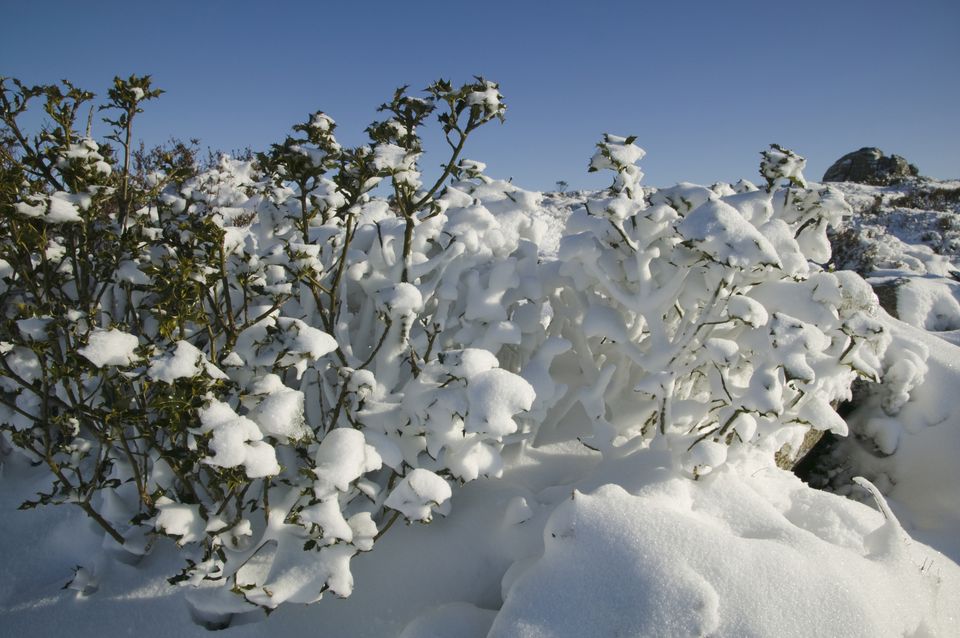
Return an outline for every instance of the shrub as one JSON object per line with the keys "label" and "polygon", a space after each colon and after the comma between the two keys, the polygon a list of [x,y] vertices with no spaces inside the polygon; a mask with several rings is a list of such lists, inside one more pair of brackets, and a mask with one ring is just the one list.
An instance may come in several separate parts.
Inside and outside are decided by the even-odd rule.
{"label": "shrub", "polygon": [[[424,521],[447,506],[451,483],[499,472],[502,439],[519,428],[513,416],[531,406],[533,390],[487,351],[516,336],[488,322],[522,300],[503,265],[536,261],[536,250],[499,224],[469,193],[478,187],[509,196],[510,185],[488,183],[459,155],[469,134],[504,111],[496,85],[481,79],[458,88],[439,81],[420,99],[400,90],[381,108],[389,117],[370,126],[371,145],[343,150],[334,138],[333,120],[315,112],[288,138],[250,163],[223,158],[217,167],[199,173],[185,149],[152,157],[159,169],[136,180],[131,173],[131,130],[142,103],[157,96],[148,77],[115,81],[107,107],[120,113],[109,121],[122,158],[75,130],[77,113],[93,95],[77,89],[3,84],[3,120],[16,142],[4,158],[3,250],[3,427],[17,446],[54,472],[53,490],[24,505],[74,502],[128,551],[146,552],[152,530],[172,536],[185,547],[188,566],[175,580],[222,582],[253,603],[271,608],[287,600],[311,602],[329,588],[341,596],[350,594],[349,556],[364,550],[398,517]],[[417,164],[421,151],[417,128],[436,112],[453,151],[437,183],[422,189]],[[30,140],[19,128],[18,118],[37,97],[56,125]],[[283,580],[298,556],[315,564],[314,579],[288,587]],[[394,193],[389,201],[369,195],[385,179]],[[440,189],[450,176],[475,176],[459,188]]]}
{"label": "shrub", "polygon": [[[879,381],[887,338],[873,317],[877,303],[868,285],[853,272],[827,273],[809,259],[822,263],[831,257],[825,229],[849,210],[841,195],[829,187],[816,191],[803,187],[802,158],[775,145],[763,155],[761,170],[768,188],[725,195],[689,184],[647,193],[638,185],[642,175],[633,164],[644,155],[631,138],[604,137],[590,167],[615,173],[613,188],[602,197],[592,199],[571,216],[559,252],[560,267],[551,300],[555,316],[547,334],[567,345],[568,365],[578,369],[580,382],[540,428],[554,427],[579,402],[593,426],[584,442],[608,454],[621,454],[660,433],[676,453],[678,467],[697,478],[725,461],[728,447],[749,444],[776,452],[788,444],[795,454],[809,428],[846,434],[846,425],[830,405],[849,396],[851,382],[858,377]],[[791,185],[777,190],[774,185],[785,178]]]}
{"label": "shrub", "polygon": [[889,207],[939,211],[951,213],[960,212],[960,188],[949,188],[933,187],[920,184],[915,184],[913,189],[897,197],[891,198],[888,203]]}
{"label": "shrub", "polygon": [[[593,425],[582,441],[606,454],[622,455],[657,438],[674,451],[678,466],[696,479],[724,461],[729,445],[781,448],[813,429],[845,430],[829,402],[845,396],[854,377],[878,378],[884,338],[870,314],[876,303],[863,281],[848,273],[827,273],[813,263],[830,259],[824,229],[847,210],[836,191],[805,188],[802,158],[777,146],[764,153],[765,191],[749,185],[644,190],[636,163],[644,155],[631,138],[605,136],[589,168],[614,172],[614,184],[570,217],[558,262],[540,263],[542,224],[519,212],[536,210],[540,196],[483,175],[484,165],[461,157],[470,134],[505,111],[497,85],[481,78],[458,87],[440,80],[416,97],[401,87],[368,130],[369,145],[341,148],[330,116],[314,112],[282,142],[246,161],[223,156],[212,167],[198,167],[192,147],[182,144],[150,154],[131,152],[132,126],[144,103],[160,95],[148,77],[117,78],[108,95],[112,147],[77,132],[77,116],[93,95],[70,85],[30,87],[3,79],[0,272],[0,426],[17,448],[52,471],[52,489],[25,505],[71,503],[81,507],[126,553],[145,554],[159,534],[181,544],[186,567],[171,580],[198,586],[191,598],[198,609],[233,612],[352,593],[351,557],[371,547],[396,521],[425,522],[448,511],[454,485],[503,472],[502,448],[551,436],[578,404]],[[451,151],[437,181],[422,183],[420,128],[435,115]],[[20,127],[20,116],[39,99],[53,124],[31,138]]]}

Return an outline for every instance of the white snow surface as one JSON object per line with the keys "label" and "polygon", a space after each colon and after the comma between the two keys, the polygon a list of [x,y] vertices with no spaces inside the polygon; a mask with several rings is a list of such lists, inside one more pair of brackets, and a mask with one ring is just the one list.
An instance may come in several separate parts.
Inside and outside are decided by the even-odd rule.
{"label": "white snow surface", "polygon": [[842,440],[841,447],[848,464],[881,486],[891,500],[891,504],[911,533],[941,549],[955,560],[960,560],[960,467],[956,458],[960,447],[960,406],[956,395],[960,384],[960,347],[944,342],[936,336],[901,322],[890,320],[895,345],[908,345],[915,351],[919,342],[927,356],[922,368],[918,368],[915,359],[902,352],[897,364],[907,399],[874,394],[847,419],[858,436]]}
{"label": "white snow surface", "polygon": [[[499,479],[480,479],[459,490],[451,514],[426,526],[395,527],[382,539],[375,551],[354,558],[354,578],[362,585],[346,600],[326,597],[310,607],[284,606],[265,619],[259,611],[237,617],[225,636],[298,635],[333,636],[747,636],[953,636],[960,620],[960,568],[947,557],[908,536],[894,520],[864,504],[810,488],[761,457],[747,458],[693,482],[672,473],[667,452],[654,450],[604,463],[582,446],[565,444],[531,449],[511,459],[511,471]],[[91,565],[88,556],[101,554],[99,535],[78,510],[40,509],[14,515],[10,512],[40,479],[19,458],[6,471],[19,479],[0,495],[8,514],[0,519],[6,547],[19,546],[17,553],[5,552],[0,609],[7,635],[56,635],[69,629],[73,635],[206,636],[207,631],[194,623],[182,599],[185,591],[166,584],[167,570],[178,564],[173,541],[159,543],[150,558],[136,565],[102,559]],[[161,525],[172,535],[198,534],[189,509],[163,509]],[[85,593],[58,589],[72,577],[72,564],[90,564],[96,591]]]}
{"label": "white snow surface", "polygon": [[550,515],[544,530],[544,551],[506,588],[504,605],[494,622],[490,636],[763,636],[853,636],[950,635],[960,621],[960,570],[954,564],[937,574],[920,568],[924,560],[938,555],[912,542],[891,522],[825,494],[813,492],[787,475],[765,476],[752,480],[729,470],[699,484],[677,477],[645,486],[633,495],[617,484],[606,484],[587,494],[576,491]]}

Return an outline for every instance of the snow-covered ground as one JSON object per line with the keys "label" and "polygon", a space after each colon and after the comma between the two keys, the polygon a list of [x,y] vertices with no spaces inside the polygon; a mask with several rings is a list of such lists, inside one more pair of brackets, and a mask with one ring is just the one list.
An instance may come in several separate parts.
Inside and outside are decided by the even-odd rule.
{"label": "snow-covered ground", "polygon": [[[832,492],[813,489],[775,464],[771,455],[743,447],[720,468],[695,480],[678,475],[664,440],[656,437],[650,447],[601,456],[576,440],[588,427],[570,423],[541,445],[512,445],[503,450],[505,472],[501,478],[480,478],[455,491],[451,513],[428,524],[394,525],[372,551],[353,558],[354,594],[343,600],[329,594],[313,606],[284,605],[266,618],[260,610],[232,617],[223,636],[267,635],[448,637],[645,636],[960,636],[960,540],[960,352],[955,334],[960,328],[960,294],[951,273],[957,264],[943,213],[890,210],[882,214],[862,212],[846,223],[870,255],[869,281],[905,280],[895,293],[900,320],[882,315],[899,356],[897,396],[868,391],[848,419],[852,435],[833,448],[822,466]],[[15,511],[21,502],[46,487],[46,470],[29,466],[20,455],[3,456],[0,511],[0,636],[203,636],[223,618],[192,614],[185,598],[196,594],[165,579],[183,567],[172,540],[163,537],[139,563],[116,553],[79,509],[64,507]],[[530,215],[543,222],[542,259],[554,260],[565,220],[587,194],[549,194]],[[839,185],[857,209],[898,194],[892,189]],[[939,239],[919,227],[923,224],[939,227]]]}
{"label": "snow-covered ground", "polygon": [[[883,304],[900,318],[886,317],[899,361],[897,374],[911,378],[909,397],[892,397],[866,391],[859,398],[857,408],[847,417],[853,435],[836,441],[820,462],[821,470],[814,482],[842,494],[856,495],[850,480],[853,475],[867,476],[889,497],[892,507],[913,537],[928,543],[960,562],[960,477],[956,460],[960,447],[960,406],[956,397],[960,382],[960,252],[960,182],[919,181],[891,187],[874,187],[848,183],[836,184],[857,212],[841,228],[836,239],[838,266],[856,268],[879,290]],[[939,190],[954,193],[934,210],[907,205],[930,199],[922,193]]]}
{"label": "snow-covered ground", "polygon": [[[617,461],[600,461],[581,446],[552,445],[531,451],[500,480],[479,480],[464,487],[450,516],[429,525],[392,529],[375,551],[356,558],[352,569],[359,586],[348,600],[329,596],[313,606],[284,606],[264,621],[260,613],[234,619],[226,635],[413,636],[811,636],[953,636],[960,621],[960,570],[950,558],[913,538],[894,520],[866,505],[811,488],[765,459],[747,459],[695,482],[671,474],[663,451],[651,450]],[[181,564],[171,546],[162,546],[136,566],[108,559],[99,547],[101,537],[78,510],[52,509],[14,512],[19,499],[30,495],[27,469],[16,463],[7,467],[3,494],[3,634],[11,636],[181,636],[207,633],[192,620],[181,589],[164,580]],[[100,587],[86,593],[65,587],[77,564],[96,573]]]}

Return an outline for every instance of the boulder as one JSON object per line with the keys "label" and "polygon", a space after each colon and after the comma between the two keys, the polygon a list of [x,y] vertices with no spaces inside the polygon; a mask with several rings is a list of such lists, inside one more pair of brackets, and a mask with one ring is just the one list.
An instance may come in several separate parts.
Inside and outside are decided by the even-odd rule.
{"label": "boulder", "polygon": [[854,152],[846,154],[829,167],[823,177],[823,182],[853,182],[872,185],[888,185],[903,179],[917,176],[919,172],[916,166],[910,163],[904,158],[897,155],[885,156],[880,149],[873,147],[865,147]]}

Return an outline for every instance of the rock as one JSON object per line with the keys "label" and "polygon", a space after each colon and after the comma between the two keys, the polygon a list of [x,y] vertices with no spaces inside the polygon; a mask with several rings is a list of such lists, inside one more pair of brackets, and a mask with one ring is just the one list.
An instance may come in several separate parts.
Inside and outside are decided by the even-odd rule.
{"label": "rock", "polygon": [[893,317],[899,319],[898,300],[898,296],[899,288],[903,286],[908,280],[904,278],[897,278],[891,281],[883,281],[879,283],[873,283],[872,287],[882,308]]}
{"label": "rock", "polygon": [[823,177],[823,182],[853,182],[872,185],[888,185],[905,178],[918,176],[919,172],[916,166],[907,162],[905,158],[897,155],[885,156],[880,149],[873,147],[865,147],[854,152],[846,154],[829,167]]}
{"label": "rock", "polygon": [[798,450],[793,450],[789,443],[783,445],[775,454],[774,458],[778,467],[787,470],[793,470],[797,464],[801,463],[807,455],[816,445],[824,435],[824,431],[811,429],[806,432],[803,440]]}

